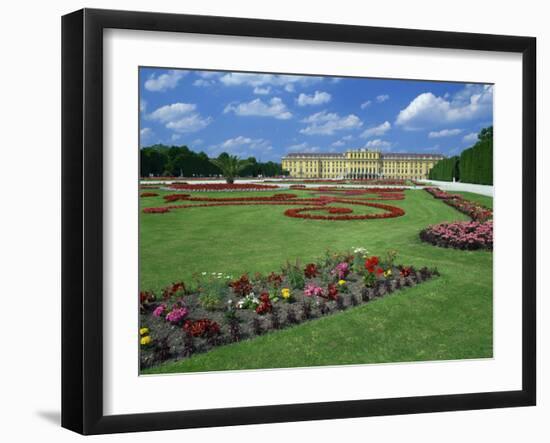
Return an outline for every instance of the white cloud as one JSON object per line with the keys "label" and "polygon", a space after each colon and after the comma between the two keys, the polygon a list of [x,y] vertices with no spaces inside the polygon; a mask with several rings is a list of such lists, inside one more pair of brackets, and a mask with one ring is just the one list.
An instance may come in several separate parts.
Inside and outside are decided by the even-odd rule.
{"label": "white cloud", "polygon": [[302,142],[304,143],[296,144],[292,145],[287,147],[287,150],[290,151],[299,151],[308,147],[308,143],[306,142]]}
{"label": "white cloud", "polygon": [[287,147],[286,150],[288,152],[312,153],[315,153],[320,151],[321,150],[319,146],[309,146],[308,142],[303,142],[303,143],[292,145]]}
{"label": "white cloud", "polygon": [[202,145],[204,142],[204,140],[203,140],[199,138],[194,140],[190,143],[194,146],[197,145]]}
{"label": "white cloud", "polygon": [[477,142],[478,138],[478,134],[474,132],[468,134],[463,137],[463,142],[468,143],[473,143]]}
{"label": "white cloud", "polygon": [[193,112],[196,108],[196,104],[180,103],[175,103],[160,107],[147,116],[148,119],[158,121],[165,124],[165,127],[179,133],[195,132],[204,128],[210,124],[213,120],[211,117],[204,118],[200,116],[200,114]]}
{"label": "white cloud", "polygon": [[345,116],[340,116],[335,113],[327,113],[326,111],[322,111],[309,116],[309,117],[301,121],[305,123],[309,123],[307,127],[300,130],[300,133],[308,135],[333,135],[336,131],[356,129],[361,127],[363,123],[356,115],[352,114]]}
{"label": "white cloud", "polygon": [[219,77],[223,74],[222,73],[215,71],[195,71],[196,75],[202,78],[206,78],[207,79]]}
{"label": "white cloud", "polygon": [[375,140],[371,140],[366,143],[365,147],[371,149],[388,149],[392,147],[392,143],[379,139],[373,139]]}
{"label": "white cloud", "polygon": [[151,128],[147,127],[140,129],[140,136],[145,138],[146,137],[152,135],[153,132],[152,132]]}
{"label": "white cloud", "polygon": [[209,154],[216,156],[223,152],[225,152],[242,157],[257,156],[263,154],[269,154],[273,149],[269,141],[261,138],[254,139],[241,135],[236,137],[228,139],[216,145],[212,145],[208,149]]}
{"label": "white cloud", "polygon": [[470,120],[478,118],[485,118],[492,115],[493,99],[493,87],[490,85],[474,85],[468,84],[461,91],[448,98],[436,96],[430,92],[426,92],[419,95],[409,103],[407,107],[399,112],[396,120],[396,124],[407,129],[419,129],[427,126],[440,125]]}
{"label": "white cloud", "polygon": [[390,98],[390,96],[386,94],[381,94],[383,95],[379,95],[376,97],[376,101],[379,103],[382,103],[386,101]]}
{"label": "white cloud", "polygon": [[253,91],[254,94],[261,95],[266,95],[270,94],[271,90],[271,87],[263,87],[256,86]]}
{"label": "white cloud", "polygon": [[141,99],[140,102],[139,106],[140,112],[145,112],[147,108],[147,102],[143,99]]}
{"label": "white cloud", "polygon": [[288,75],[261,74],[245,73],[226,73],[219,78],[220,82],[227,86],[233,86],[246,85],[254,87],[263,86],[276,86],[283,87],[289,92],[294,91],[294,86],[296,85],[305,86],[314,84],[322,81],[321,77],[308,76]]}
{"label": "white cloud", "polygon": [[214,81],[205,79],[203,78],[198,78],[200,79],[196,79],[193,83],[194,86],[201,87],[208,87],[214,85]]}
{"label": "white cloud", "polygon": [[442,129],[444,130],[437,131],[433,131],[429,132],[428,137],[429,138],[437,138],[455,136],[461,133],[462,133],[462,129]]}
{"label": "white cloud", "polygon": [[202,118],[200,115],[195,113],[177,120],[168,122],[165,127],[179,133],[184,133],[195,132],[203,129],[209,125],[213,120],[211,117]]}
{"label": "white cloud", "polygon": [[316,105],[320,105],[331,101],[331,94],[323,91],[315,91],[314,95],[308,95],[301,92],[297,99],[297,104],[300,106]]}
{"label": "white cloud", "polygon": [[331,144],[331,146],[336,147],[341,147],[346,145],[346,144],[343,140],[339,140],[334,142]]}
{"label": "white cloud", "polygon": [[370,101],[372,100],[368,100],[364,102],[360,105],[361,110],[362,109],[365,109],[370,106],[372,102]]}
{"label": "white cloud", "polygon": [[196,105],[187,103],[175,103],[163,106],[157,109],[147,116],[148,119],[157,120],[164,123],[171,121],[175,119],[184,115],[188,114],[196,109]]}
{"label": "white cloud", "polygon": [[292,118],[292,113],[288,111],[287,107],[281,99],[277,97],[274,97],[266,103],[259,99],[255,99],[249,102],[237,104],[230,104],[225,107],[224,113],[234,112],[236,115],[243,116],[252,116],[273,117],[277,119],[284,120]]}
{"label": "white cloud", "polygon": [[176,70],[172,70],[158,76],[154,74],[145,82],[145,88],[150,91],[165,91],[168,89],[172,89],[176,87],[180,79],[184,77],[187,73],[186,71]]}
{"label": "white cloud", "polygon": [[171,141],[174,142],[180,139],[181,138],[181,134],[172,134],[171,137]]}
{"label": "white cloud", "polygon": [[383,135],[391,129],[391,125],[390,122],[386,121],[385,122],[377,126],[366,129],[361,135],[362,138],[369,138],[375,136],[381,136]]}
{"label": "white cloud", "polygon": [[342,136],[342,140],[348,141],[353,139],[354,137],[351,135],[347,135],[343,137]]}

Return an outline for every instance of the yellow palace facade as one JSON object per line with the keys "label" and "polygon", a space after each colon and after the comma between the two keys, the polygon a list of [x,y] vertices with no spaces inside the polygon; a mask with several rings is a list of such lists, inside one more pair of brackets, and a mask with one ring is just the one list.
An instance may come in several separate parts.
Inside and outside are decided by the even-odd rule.
{"label": "yellow palace facade", "polygon": [[428,178],[428,173],[437,162],[445,157],[439,154],[389,153],[364,149],[348,150],[343,153],[291,153],[282,158],[282,169],[289,172],[290,177],[297,178],[350,178],[354,179],[375,178],[408,179],[423,179]]}

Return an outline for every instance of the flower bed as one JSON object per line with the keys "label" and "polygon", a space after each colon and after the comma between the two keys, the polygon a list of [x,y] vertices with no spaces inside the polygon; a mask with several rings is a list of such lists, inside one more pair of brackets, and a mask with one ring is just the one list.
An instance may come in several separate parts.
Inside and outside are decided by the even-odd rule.
{"label": "flower bed", "polygon": [[[142,212],[154,214],[166,213],[171,210],[221,206],[270,205],[302,206],[301,207],[288,209],[283,213],[287,217],[320,220],[364,220],[399,217],[406,213],[400,208],[384,204],[372,203],[365,200],[399,200],[403,199],[403,194],[390,193],[385,190],[378,191],[374,189],[368,191],[382,197],[374,198],[356,199],[336,198],[324,195],[316,198],[299,198],[294,194],[282,193],[264,197],[228,197],[224,198],[204,197],[193,197],[189,194],[170,194],[163,197],[167,202],[183,201],[197,203],[191,204],[172,205],[156,208],[145,208]],[[373,214],[352,215],[353,209],[327,205],[337,203],[353,206],[365,206],[380,209],[385,212]],[[312,211],[326,211],[329,215],[308,212]]]}
{"label": "flower bed", "polygon": [[145,192],[141,193],[140,197],[157,197],[159,194],[152,192]]}
{"label": "flower bed", "polygon": [[444,204],[445,203],[453,207],[459,211],[469,216],[472,220],[480,222],[484,222],[490,220],[493,216],[493,212],[489,209],[478,204],[461,198],[450,199],[444,200]]}
{"label": "flower bed", "polygon": [[451,194],[441,190],[441,189],[433,187],[427,187],[423,189],[433,196],[438,199],[444,199],[462,198],[460,195],[456,194]]}
{"label": "flower bed", "polygon": [[482,222],[473,221],[469,222],[465,222],[443,223],[430,226],[420,232],[420,238],[424,241],[440,247],[450,247],[464,250],[493,249],[493,225],[492,221]]}
{"label": "flower bed", "polygon": [[151,214],[161,214],[169,212],[169,208],[165,207],[152,207],[150,208],[144,208],[143,211],[144,213]]}
{"label": "flower bed", "polygon": [[255,184],[247,184],[243,183],[239,184],[215,183],[206,183],[202,184],[172,184],[168,187],[172,189],[200,192],[223,191],[258,191],[269,190],[279,188],[275,185]]}
{"label": "flower bed", "polygon": [[267,275],[255,274],[252,278],[245,274],[237,278],[221,273],[203,273],[195,277],[195,281],[189,284],[175,283],[163,290],[158,297],[151,291],[141,291],[140,296],[140,325],[139,329],[140,363],[142,368],[153,366],[169,359],[179,359],[210,350],[215,347],[247,339],[270,331],[284,328],[344,310],[385,296],[404,287],[417,285],[439,274],[436,269],[423,268],[416,271],[412,266],[395,265],[395,252],[390,252],[383,257],[368,256],[366,250],[358,248],[353,251],[342,253],[328,253],[316,262],[303,265],[298,262],[294,264],[287,263],[280,274],[273,272]]}
{"label": "flower bed", "polygon": [[421,240],[437,246],[448,247],[465,250],[476,250],[480,249],[493,250],[493,224],[491,220],[493,216],[492,210],[465,199],[460,195],[446,193],[438,188],[425,188],[425,190],[437,198],[442,199],[444,203],[469,216],[473,220],[470,222],[463,222],[443,223],[430,226],[421,231],[419,235]]}
{"label": "flower bed", "polygon": [[455,194],[450,194],[440,190],[439,188],[426,188],[424,189],[436,198],[441,199],[448,205],[469,216],[473,221],[484,222],[490,220],[493,216],[492,210],[474,202],[464,199],[461,195]]}

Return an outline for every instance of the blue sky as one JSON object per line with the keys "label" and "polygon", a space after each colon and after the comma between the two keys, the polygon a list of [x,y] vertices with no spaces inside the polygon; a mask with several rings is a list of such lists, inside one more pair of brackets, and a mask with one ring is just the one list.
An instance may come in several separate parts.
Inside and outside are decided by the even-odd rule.
{"label": "blue sky", "polygon": [[148,68],[140,68],[140,146],[147,146],[157,143],[172,145],[186,145],[194,151],[203,151],[214,157],[225,151],[243,157],[253,156],[262,161],[280,161],[281,156],[293,152],[342,152],[347,149],[364,148],[392,152],[440,153],[453,156],[473,144],[480,129],[493,124],[493,85],[442,82],[330,77]]}

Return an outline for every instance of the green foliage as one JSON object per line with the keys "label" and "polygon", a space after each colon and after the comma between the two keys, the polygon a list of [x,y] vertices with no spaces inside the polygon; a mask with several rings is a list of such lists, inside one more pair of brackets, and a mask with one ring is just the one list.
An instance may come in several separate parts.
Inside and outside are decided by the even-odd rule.
{"label": "green foliage", "polygon": [[217,276],[210,276],[206,278],[201,278],[198,282],[198,288],[200,292],[198,299],[199,302],[202,307],[207,310],[213,310],[220,309],[224,307],[228,298],[228,276]]}
{"label": "green foliage", "polygon": [[296,261],[296,264],[292,264],[288,261],[283,269],[283,274],[286,274],[289,282],[293,290],[294,289],[303,289],[305,285],[305,278],[303,270],[298,261]]}
{"label": "green foliage", "polygon": [[210,161],[221,170],[222,173],[228,184],[229,183],[233,183],[235,178],[241,174],[244,169],[250,163],[246,160],[240,160],[237,156],[226,154],[228,153],[223,153],[216,159],[211,159]]}
{"label": "green foliage", "polygon": [[493,126],[490,127],[482,129],[478,135],[478,141],[471,147],[465,150],[461,153],[460,157],[456,156],[446,159],[440,160],[431,170],[429,174],[429,179],[445,181],[450,181],[454,180],[469,183],[493,185]]}
{"label": "green foliage", "polygon": [[460,158],[461,181],[467,183],[473,183],[491,185],[493,184],[493,127],[483,129],[479,134],[477,142],[470,148],[463,151]]}
{"label": "green foliage", "polygon": [[[168,146],[160,144],[150,146],[140,149],[140,174],[142,177],[155,176],[214,176],[222,174],[221,168],[212,162],[206,153],[202,152],[197,153],[193,151],[186,146]],[[241,176],[256,176],[260,175],[268,177],[274,176],[282,174],[282,169],[280,164],[272,162],[263,163],[257,162],[254,157],[250,157],[240,172]],[[223,152],[218,158],[223,158],[229,155]]]}
{"label": "green foliage", "polygon": [[449,158],[438,161],[430,171],[429,175],[429,179],[445,181],[453,181],[453,178],[458,179],[459,174],[458,171],[458,163],[459,157],[455,156]]}

